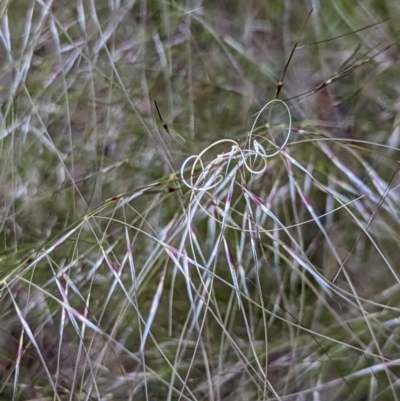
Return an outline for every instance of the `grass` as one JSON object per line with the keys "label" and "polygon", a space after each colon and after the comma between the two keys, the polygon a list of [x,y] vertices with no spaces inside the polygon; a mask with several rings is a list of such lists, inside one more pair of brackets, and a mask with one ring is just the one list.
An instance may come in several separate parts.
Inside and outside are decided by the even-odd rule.
{"label": "grass", "polygon": [[13,0],[0,5],[0,41],[4,60],[0,68],[1,125],[0,132],[0,284],[0,400],[323,400],[399,400],[399,277],[397,264],[399,237],[399,191],[398,30],[399,10],[396,3],[343,1],[316,5],[312,11],[306,2],[201,2],[111,1],[41,2]]}

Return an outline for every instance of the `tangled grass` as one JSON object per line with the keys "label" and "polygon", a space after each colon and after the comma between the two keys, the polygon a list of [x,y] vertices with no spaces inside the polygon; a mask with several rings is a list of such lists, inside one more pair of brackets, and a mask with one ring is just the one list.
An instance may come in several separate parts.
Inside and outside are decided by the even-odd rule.
{"label": "tangled grass", "polygon": [[1,138],[0,371],[0,400],[336,400],[398,400],[400,353],[398,349],[400,283],[397,264],[400,239],[398,92],[398,37],[395,5],[343,1],[316,7],[311,14],[308,5],[255,2],[193,2],[78,1],[71,3],[18,0],[5,2],[0,10],[2,48],[7,57],[0,70]]}

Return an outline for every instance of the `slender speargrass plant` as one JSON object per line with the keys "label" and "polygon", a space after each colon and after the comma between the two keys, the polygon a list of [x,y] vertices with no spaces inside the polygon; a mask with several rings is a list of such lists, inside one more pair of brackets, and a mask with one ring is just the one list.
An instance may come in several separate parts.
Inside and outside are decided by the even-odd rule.
{"label": "slender speargrass plant", "polygon": [[[399,303],[398,245],[400,240],[398,108],[394,96],[398,92],[396,10],[364,3],[334,2],[311,11],[299,5],[266,5],[259,1],[188,5],[149,1],[79,1],[71,5],[20,0],[0,6],[0,41],[8,59],[0,69],[1,122],[0,135],[1,250],[0,255],[0,400],[287,400],[378,400],[399,398]],[[159,130],[154,115],[160,119],[164,131]]]}

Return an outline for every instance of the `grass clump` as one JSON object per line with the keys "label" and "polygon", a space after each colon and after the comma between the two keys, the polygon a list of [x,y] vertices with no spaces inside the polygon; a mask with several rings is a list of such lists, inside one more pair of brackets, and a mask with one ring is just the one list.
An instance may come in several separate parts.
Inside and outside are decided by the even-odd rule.
{"label": "grass clump", "polygon": [[300,3],[266,5],[262,2],[201,2],[194,4],[142,1],[47,3],[21,0],[1,5],[1,46],[6,57],[0,71],[1,124],[0,135],[0,241],[0,400],[156,400],[368,400],[398,399],[399,351],[397,346],[399,285],[398,269],[399,213],[398,58],[397,12],[395,5],[334,2],[311,10]]}

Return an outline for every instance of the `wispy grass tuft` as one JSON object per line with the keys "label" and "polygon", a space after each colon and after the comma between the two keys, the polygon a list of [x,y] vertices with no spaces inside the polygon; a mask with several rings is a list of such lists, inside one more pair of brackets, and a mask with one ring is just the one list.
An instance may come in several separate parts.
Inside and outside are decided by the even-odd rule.
{"label": "wispy grass tuft", "polygon": [[378,400],[399,398],[398,306],[400,283],[397,265],[400,238],[398,92],[398,5],[341,1],[309,8],[300,3],[220,2],[175,3],[148,1],[80,1],[67,3],[18,0],[0,5],[0,44],[5,57],[0,69],[0,198],[0,400],[288,400]]}

